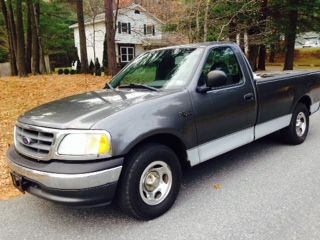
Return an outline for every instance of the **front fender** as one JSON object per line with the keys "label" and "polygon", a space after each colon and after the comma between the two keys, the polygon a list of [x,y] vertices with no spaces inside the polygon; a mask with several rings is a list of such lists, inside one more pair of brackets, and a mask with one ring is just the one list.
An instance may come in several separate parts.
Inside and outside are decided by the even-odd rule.
{"label": "front fender", "polygon": [[187,116],[189,117],[182,116],[181,112],[187,111],[192,112],[192,108],[188,92],[186,91],[177,92],[160,98],[150,100],[130,106],[96,123],[92,129],[102,129],[106,130],[110,133],[112,140],[112,151],[114,156],[124,155],[129,152],[131,148],[147,138],[159,134],[170,134],[180,139],[184,144],[187,149],[195,146],[197,141],[193,115]]}

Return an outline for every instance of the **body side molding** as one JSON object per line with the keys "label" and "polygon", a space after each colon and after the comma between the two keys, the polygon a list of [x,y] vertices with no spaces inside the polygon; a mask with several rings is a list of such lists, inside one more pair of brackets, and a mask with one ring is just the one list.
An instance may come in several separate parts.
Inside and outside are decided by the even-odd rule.
{"label": "body side molding", "polygon": [[190,165],[193,166],[217,156],[237,148],[253,141],[254,139],[254,128],[252,127],[228,135],[214,140],[200,145],[191,149],[187,151],[188,160],[190,161]]}
{"label": "body side molding", "polygon": [[260,138],[277,131],[288,126],[289,126],[292,116],[292,114],[290,114],[264,122],[255,126],[255,140]]}
{"label": "body side molding", "polygon": [[292,114],[289,114],[284,116],[259,124],[254,127],[248,128],[228,135],[205,143],[187,150],[188,161],[189,161],[191,166],[194,166],[200,163],[230,151],[254,141],[255,140],[277,131],[288,126],[291,120]]}

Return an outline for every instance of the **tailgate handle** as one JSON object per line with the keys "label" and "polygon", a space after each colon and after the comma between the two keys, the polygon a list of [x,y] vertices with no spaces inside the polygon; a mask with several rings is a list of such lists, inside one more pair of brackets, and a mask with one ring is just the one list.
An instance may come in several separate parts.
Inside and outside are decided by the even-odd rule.
{"label": "tailgate handle", "polygon": [[244,95],[244,100],[249,101],[255,100],[254,99],[254,94],[253,93],[249,93]]}

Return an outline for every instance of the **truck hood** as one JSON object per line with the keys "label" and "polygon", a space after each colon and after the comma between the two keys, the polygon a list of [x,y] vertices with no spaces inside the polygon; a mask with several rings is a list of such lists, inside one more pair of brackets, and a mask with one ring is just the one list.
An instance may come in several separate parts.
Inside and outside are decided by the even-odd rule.
{"label": "truck hood", "polygon": [[171,91],[160,91],[154,92],[146,90],[137,89],[113,90],[106,90],[94,91],[69,97],[42,105],[27,112],[20,116],[18,120],[19,122],[37,126],[62,129],[90,129],[96,122],[125,109],[132,105],[141,103],[148,100],[170,94]]}

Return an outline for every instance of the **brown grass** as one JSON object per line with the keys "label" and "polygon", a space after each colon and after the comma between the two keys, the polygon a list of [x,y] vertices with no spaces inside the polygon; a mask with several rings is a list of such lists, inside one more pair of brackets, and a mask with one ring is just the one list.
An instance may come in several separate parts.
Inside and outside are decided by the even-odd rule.
{"label": "brown grass", "polygon": [[[294,62],[296,70],[297,69],[301,69],[307,67],[303,65],[313,65],[313,67],[318,67],[316,68],[320,69],[320,48],[303,48],[301,49],[296,49],[294,55],[295,53],[295,58]],[[276,63],[281,64],[285,63],[284,62],[285,57],[284,53],[280,54],[277,54],[276,57]]]}
{"label": "brown grass", "polygon": [[19,192],[13,188],[10,177],[5,154],[7,149],[13,141],[13,128],[16,120],[20,114],[41,104],[48,102],[78,93],[100,89],[103,87],[106,82],[111,79],[108,77],[96,77],[89,75],[71,75],[67,76],[49,75],[44,76],[34,76],[26,78],[10,77],[0,78],[0,152],[0,200],[8,199],[19,195]]}

